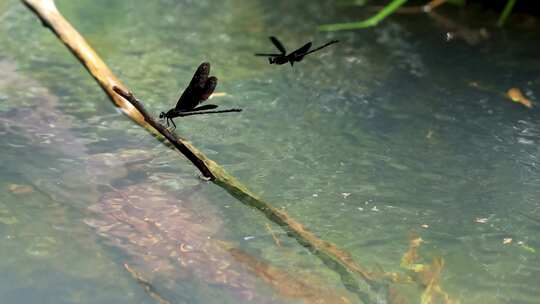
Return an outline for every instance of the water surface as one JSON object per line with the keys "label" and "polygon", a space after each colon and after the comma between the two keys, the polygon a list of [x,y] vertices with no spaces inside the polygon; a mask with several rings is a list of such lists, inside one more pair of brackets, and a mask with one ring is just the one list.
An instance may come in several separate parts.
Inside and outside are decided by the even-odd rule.
{"label": "water surface", "polygon": [[[155,114],[172,106],[199,63],[209,61],[219,81],[217,90],[227,95],[213,99],[223,107],[243,107],[244,113],[178,119],[178,131],[263,198],[286,211],[321,238],[349,251],[357,262],[372,270],[403,271],[399,264],[412,230],[425,240],[420,251],[425,264],[440,256],[446,261],[440,283],[446,292],[463,303],[537,303],[540,293],[536,287],[540,277],[540,222],[538,153],[539,129],[537,108],[528,109],[503,97],[508,88],[519,87],[533,102],[539,99],[538,29],[509,28],[501,31],[490,28],[491,36],[472,45],[461,39],[446,42],[444,28],[428,17],[392,18],[375,29],[327,34],[315,32],[316,25],[356,16],[328,1],[219,1],[58,1],[59,8],[118,75]],[[0,3],[0,133],[2,137],[0,163],[0,298],[10,303],[155,303],[123,265],[132,265],[173,303],[235,303],[245,301],[291,303],[314,302],[307,296],[296,296],[273,285],[249,268],[249,257],[292,272],[291,282],[306,277],[323,293],[355,303],[376,302],[375,292],[360,284],[360,292],[346,289],[340,275],[255,210],[237,201],[218,186],[199,181],[195,167],[116,111],[100,88],[61,43],[17,0]],[[268,35],[278,35],[291,50],[313,39],[315,46],[336,38],[342,42],[310,56],[296,66],[273,66],[251,53],[271,51]],[[205,248],[191,266],[178,264],[167,250],[189,241]],[[168,238],[161,228],[148,228],[154,216],[162,226],[185,228]],[[226,283],[207,258],[235,264],[225,270]],[[185,222],[168,220],[165,212],[182,212]],[[151,234],[160,238],[153,250],[145,251]],[[407,294],[411,303],[418,303],[421,287]],[[123,214],[112,207],[115,199],[127,206]],[[247,255],[234,255],[226,250],[231,244]],[[281,242],[278,247],[268,227]],[[387,301],[381,292],[379,302]]]}

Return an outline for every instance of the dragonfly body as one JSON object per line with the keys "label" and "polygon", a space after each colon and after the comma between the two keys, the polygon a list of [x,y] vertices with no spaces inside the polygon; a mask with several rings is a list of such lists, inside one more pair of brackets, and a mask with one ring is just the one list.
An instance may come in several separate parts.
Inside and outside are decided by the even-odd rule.
{"label": "dragonfly body", "polygon": [[169,126],[169,121],[176,128],[173,118],[184,116],[200,114],[220,113],[229,112],[240,112],[242,109],[233,109],[218,111],[204,111],[217,108],[218,106],[213,104],[209,104],[201,106],[198,105],[206,100],[207,100],[214,91],[217,84],[217,78],[213,76],[209,76],[210,72],[210,64],[204,61],[197,69],[191,81],[188,86],[181,95],[175,107],[166,112],[161,112],[159,117],[166,120],[167,126]]}
{"label": "dragonfly body", "polygon": [[255,56],[263,56],[268,57],[269,63],[272,64],[283,65],[281,64],[290,63],[292,67],[295,62],[300,62],[307,55],[330,45],[338,42],[336,39],[327,43],[326,44],[312,50],[310,50],[312,44],[310,41],[298,49],[288,54],[282,43],[275,37],[271,36],[270,39],[273,44],[280,52],[280,54],[264,53],[256,53]]}

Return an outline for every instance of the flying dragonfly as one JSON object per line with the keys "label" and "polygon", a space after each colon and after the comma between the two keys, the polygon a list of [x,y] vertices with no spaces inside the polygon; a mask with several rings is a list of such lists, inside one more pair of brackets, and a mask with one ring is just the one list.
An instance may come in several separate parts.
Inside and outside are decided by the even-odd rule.
{"label": "flying dragonfly", "polygon": [[286,50],[282,43],[275,37],[271,35],[270,39],[274,45],[281,53],[279,54],[257,53],[256,52],[255,56],[263,56],[268,57],[270,64],[276,64],[280,65],[284,64],[288,62],[293,66],[295,62],[299,62],[307,55],[322,49],[332,44],[339,42],[338,40],[333,40],[317,48],[310,50],[313,42],[308,42],[303,46],[287,55]]}
{"label": "flying dragonfly", "polygon": [[202,62],[198,67],[191,81],[180,97],[175,107],[166,112],[161,112],[159,116],[161,119],[165,118],[168,127],[170,122],[176,128],[173,118],[193,115],[232,112],[241,112],[243,109],[231,109],[216,111],[205,111],[214,109],[218,107],[218,105],[210,104],[198,106],[203,102],[209,98],[214,91],[218,81],[216,77],[212,76],[209,77],[210,71],[210,64],[206,62]]}

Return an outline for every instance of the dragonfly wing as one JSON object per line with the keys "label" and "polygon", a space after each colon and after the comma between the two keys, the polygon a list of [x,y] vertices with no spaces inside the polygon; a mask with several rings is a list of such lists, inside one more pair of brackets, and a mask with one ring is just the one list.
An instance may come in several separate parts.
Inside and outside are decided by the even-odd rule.
{"label": "dragonfly wing", "polygon": [[210,64],[206,62],[202,62],[199,66],[195,72],[193,77],[188,86],[184,91],[179,99],[175,108],[177,110],[183,111],[192,109],[197,106],[200,100],[200,96],[204,93],[205,86],[208,81],[208,76],[210,72]]}
{"label": "dragonfly wing", "polygon": [[210,64],[206,62],[202,62],[199,66],[194,75],[190,84],[199,88],[203,88],[205,85],[209,76],[210,72]]}
{"label": "dragonfly wing", "polygon": [[290,54],[288,56],[292,57],[290,58],[302,59],[307,52],[308,52],[312,45],[311,41],[305,44],[305,45],[294,51]]}
{"label": "dragonfly wing", "polygon": [[217,108],[219,106],[212,104],[209,104],[201,106],[195,108],[192,110],[190,111],[198,111],[209,110]]}
{"label": "dragonfly wing", "polygon": [[217,78],[213,76],[212,76],[208,78],[205,85],[201,91],[200,98],[200,102],[207,100],[214,91],[217,85]]}
{"label": "dragonfly wing", "polygon": [[286,51],[283,45],[282,44],[276,37],[272,36],[271,35],[270,39],[272,42],[276,47],[282,54],[286,54]]}
{"label": "dragonfly wing", "polygon": [[337,40],[333,40],[321,46],[311,50],[303,55],[307,55],[314,52],[322,49],[326,47],[335,43],[336,43],[340,42]]}

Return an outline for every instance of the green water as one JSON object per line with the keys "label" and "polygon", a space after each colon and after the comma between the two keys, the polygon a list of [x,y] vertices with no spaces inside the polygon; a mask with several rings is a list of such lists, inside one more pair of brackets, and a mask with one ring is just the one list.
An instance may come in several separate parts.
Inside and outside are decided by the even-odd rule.
{"label": "green water", "polygon": [[[538,166],[540,131],[537,108],[528,109],[503,97],[505,90],[518,86],[533,102],[540,100],[540,62],[537,55],[540,31],[515,27],[491,32],[490,38],[471,46],[461,39],[445,42],[443,28],[428,17],[394,18],[374,29],[330,34],[315,32],[316,25],[352,18],[358,13],[334,5],[332,1],[103,1],[64,1],[57,2],[59,8],[116,73],[155,114],[172,107],[198,64],[208,60],[219,81],[217,90],[228,95],[211,99],[223,108],[242,107],[243,113],[177,119],[177,131],[267,201],[282,209],[320,237],[350,252],[356,262],[371,270],[402,271],[399,260],[407,249],[409,232],[414,230],[424,241],[420,251],[424,264],[439,256],[446,260],[440,284],[451,297],[465,303],[538,303],[540,275],[540,172]],[[0,15],[0,303],[157,303],[122,265],[128,262],[170,303],[229,303],[250,302],[303,303],[303,298],[284,293],[226,254],[223,248],[210,247],[193,266],[181,266],[160,246],[125,245],[146,239],[152,233],[168,246],[216,238],[241,249],[256,259],[278,267],[297,279],[314,277],[323,294],[335,293],[354,303],[388,303],[385,291],[368,289],[360,279],[355,290],[335,270],[288,236],[259,212],[234,199],[219,186],[199,181],[195,167],[115,110],[106,96],[68,50],[17,0],[1,0]],[[296,66],[272,66],[252,53],[272,51],[268,36],[277,34],[291,50],[312,39],[317,46],[335,38],[342,42],[310,56]],[[225,275],[236,278],[248,287],[238,288],[232,283],[217,283],[211,258],[237,265]],[[114,198],[128,199],[140,197],[144,203],[120,214],[107,213]],[[138,223],[157,214],[167,230],[181,229],[176,240]],[[167,213],[177,203],[188,216],[186,222],[167,220]],[[413,285],[404,292],[410,303],[418,303],[422,289]],[[156,207],[158,196],[175,202],[165,207]],[[266,225],[270,226],[282,245],[277,246]],[[147,190],[159,184],[159,194]],[[114,226],[115,219],[127,226]],[[469,85],[477,81],[482,89]],[[487,223],[475,222],[486,217]],[[134,150],[140,155],[125,154]]]}

